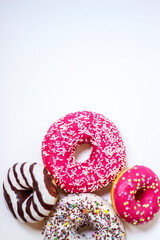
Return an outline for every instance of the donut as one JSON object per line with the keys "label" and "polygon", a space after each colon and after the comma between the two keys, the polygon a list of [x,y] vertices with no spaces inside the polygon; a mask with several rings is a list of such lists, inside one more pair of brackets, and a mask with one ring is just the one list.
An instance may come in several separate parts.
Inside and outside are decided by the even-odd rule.
{"label": "donut", "polygon": [[133,167],[126,170],[119,174],[119,175],[114,182],[112,186],[111,193],[111,198],[113,207],[117,214],[126,221],[135,225],[146,223],[154,218],[154,217],[158,212],[160,208],[160,181],[158,177],[152,170],[145,166],[137,165]]}
{"label": "donut", "polygon": [[[53,123],[46,134],[42,143],[42,157],[44,165],[52,174],[58,186],[66,192],[74,193],[83,192],[92,192],[106,186],[115,179],[119,172],[121,172],[126,163],[126,154],[124,145],[122,139],[118,130],[114,124],[110,120],[103,116],[103,115],[88,111],[71,113]],[[90,143],[92,151],[89,158],[83,162],[76,161],[75,154],[76,148],[82,143]]]}
{"label": "donut", "polygon": [[12,213],[14,217],[23,222],[33,222],[40,221],[50,214],[50,212],[57,200],[57,191],[56,184],[54,181],[53,177],[48,170],[41,165],[37,163],[31,163],[26,162],[22,163],[17,163],[12,166],[8,171],[8,173],[3,183],[4,197],[9,209]]}
{"label": "donut", "polygon": [[[44,226],[43,231],[44,240],[56,240],[89,239],[93,239],[100,240],[104,239],[113,240],[125,240],[125,233],[123,224],[113,210],[113,209],[109,203],[98,196],[94,194],[90,193],[73,193],[75,194],[70,194],[59,201],[54,211],[51,215],[47,220]],[[84,234],[80,234],[80,228],[82,231],[85,225],[89,226],[92,230],[89,238]]]}

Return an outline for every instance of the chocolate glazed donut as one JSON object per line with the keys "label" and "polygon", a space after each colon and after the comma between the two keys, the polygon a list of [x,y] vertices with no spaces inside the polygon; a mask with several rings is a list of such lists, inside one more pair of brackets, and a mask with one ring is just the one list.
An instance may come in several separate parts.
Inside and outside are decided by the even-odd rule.
{"label": "chocolate glazed donut", "polygon": [[3,184],[4,196],[7,204],[14,217],[24,222],[33,222],[40,221],[49,215],[52,208],[55,204],[58,198],[57,190],[55,182],[52,176],[46,168],[39,164],[35,163],[30,164],[26,162],[24,163],[16,163],[13,167],[8,170],[7,176]]}

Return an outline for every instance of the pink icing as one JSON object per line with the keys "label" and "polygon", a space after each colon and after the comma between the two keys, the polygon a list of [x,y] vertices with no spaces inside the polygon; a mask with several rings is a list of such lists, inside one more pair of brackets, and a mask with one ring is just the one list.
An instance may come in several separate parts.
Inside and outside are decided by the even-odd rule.
{"label": "pink icing", "polygon": [[[118,174],[126,164],[126,157],[125,148],[122,139],[118,130],[112,122],[103,116],[92,112],[84,111],[69,114],[52,124],[47,133],[42,143],[42,157],[45,167],[51,172],[59,186],[67,192],[90,192],[101,188],[115,179]],[[90,157],[84,162],[77,162],[74,155],[77,146],[84,143],[90,143],[92,150]]]}
{"label": "pink icing", "polygon": [[128,222],[134,224],[142,224],[147,222],[153,219],[153,218],[158,212],[160,208],[160,181],[157,175],[150,169],[144,166],[138,166],[136,165],[128,170],[122,174],[114,186],[113,196],[116,209],[119,216]]}

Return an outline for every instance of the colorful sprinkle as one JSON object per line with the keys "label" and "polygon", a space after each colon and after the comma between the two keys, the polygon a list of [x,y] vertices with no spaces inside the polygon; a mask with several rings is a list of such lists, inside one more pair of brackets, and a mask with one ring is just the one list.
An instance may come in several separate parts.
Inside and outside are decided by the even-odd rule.
{"label": "colorful sprinkle", "polygon": [[68,222],[67,222],[63,225],[66,226],[68,225]]}
{"label": "colorful sprinkle", "polygon": [[104,210],[104,213],[108,214],[108,210]]}
{"label": "colorful sprinkle", "polygon": [[83,211],[86,215],[87,212],[87,209],[83,209]]}

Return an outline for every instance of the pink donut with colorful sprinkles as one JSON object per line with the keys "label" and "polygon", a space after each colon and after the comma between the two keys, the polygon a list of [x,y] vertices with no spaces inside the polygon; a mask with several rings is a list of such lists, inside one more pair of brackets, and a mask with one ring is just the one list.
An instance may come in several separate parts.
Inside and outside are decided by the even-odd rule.
{"label": "pink donut with colorful sprinkles", "polygon": [[158,212],[160,208],[160,180],[156,174],[150,169],[148,167],[135,165],[137,166],[131,167],[133,168],[128,169],[121,173],[119,175],[114,182],[112,186],[111,194],[112,204],[114,209],[120,217],[127,221],[127,222],[131,223],[135,225],[142,224],[146,223],[154,218],[154,217]]}
{"label": "pink donut with colorful sprinkles", "polygon": [[[119,132],[115,125],[107,118],[100,114],[88,111],[83,111],[69,114],[52,124],[44,138],[42,145],[42,157],[44,164],[54,177],[57,185],[65,191],[70,193],[83,192],[91,192],[99,189],[111,183],[122,170],[126,163],[126,154],[123,142]],[[75,151],[78,146],[84,143],[90,143],[92,151],[89,158],[83,162],[76,161],[75,155]]]}

